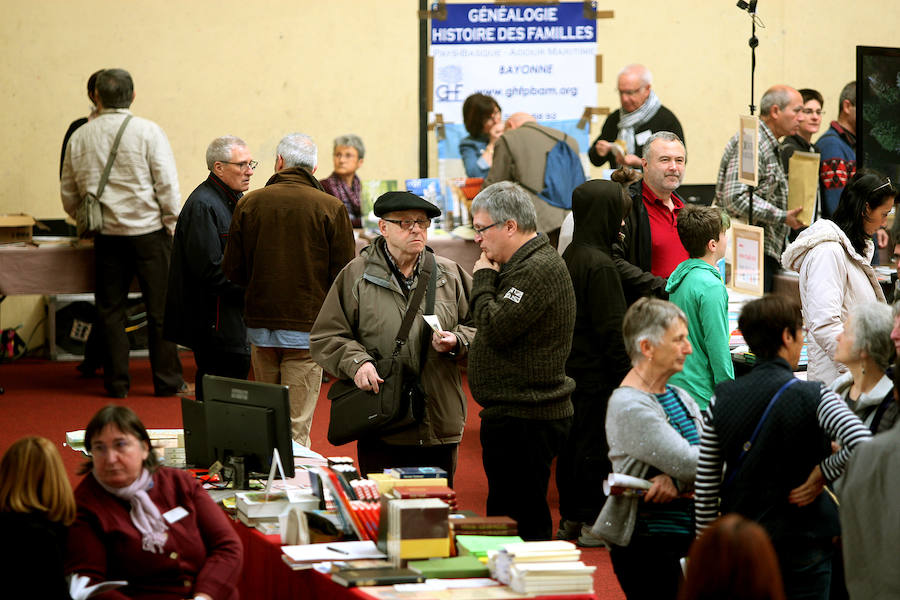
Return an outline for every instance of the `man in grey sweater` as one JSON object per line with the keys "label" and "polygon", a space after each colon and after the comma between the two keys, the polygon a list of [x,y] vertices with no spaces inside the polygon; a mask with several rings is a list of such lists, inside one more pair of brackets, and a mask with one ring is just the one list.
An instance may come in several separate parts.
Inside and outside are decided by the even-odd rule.
{"label": "man in grey sweater", "polygon": [[477,332],[469,351],[469,383],[474,398],[483,408],[480,434],[483,452],[483,462],[489,485],[486,514],[507,515],[517,520],[519,535],[526,540],[551,539],[552,520],[546,499],[551,463],[569,432],[574,411],[569,397],[576,384],[565,373],[565,363],[570,351],[576,311],[574,289],[564,262],[543,233],[536,232],[534,207],[527,192],[517,184],[502,181],[485,188],[472,204],[473,224],[482,253],[474,267],[471,305]]}

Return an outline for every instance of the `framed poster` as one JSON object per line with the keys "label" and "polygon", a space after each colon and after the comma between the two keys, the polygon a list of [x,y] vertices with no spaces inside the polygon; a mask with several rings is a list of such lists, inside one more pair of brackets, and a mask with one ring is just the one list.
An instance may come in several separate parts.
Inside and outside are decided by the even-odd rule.
{"label": "framed poster", "polygon": [[764,292],[763,277],[763,266],[764,232],[763,228],[744,224],[733,221],[732,226],[733,241],[732,248],[732,276],[731,285],[737,291],[762,296]]}
{"label": "framed poster", "polygon": [[756,116],[742,114],[739,118],[740,122],[739,131],[739,181],[744,184],[755,187],[758,185],[758,149],[759,121]]}

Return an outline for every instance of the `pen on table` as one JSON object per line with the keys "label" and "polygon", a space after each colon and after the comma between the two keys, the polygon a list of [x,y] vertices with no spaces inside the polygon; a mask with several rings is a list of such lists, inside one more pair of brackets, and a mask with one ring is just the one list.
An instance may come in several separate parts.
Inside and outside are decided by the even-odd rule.
{"label": "pen on table", "polygon": [[327,549],[334,552],[345,555],[349,555],[349,552],[343,550],[330,545],[325,548]]}

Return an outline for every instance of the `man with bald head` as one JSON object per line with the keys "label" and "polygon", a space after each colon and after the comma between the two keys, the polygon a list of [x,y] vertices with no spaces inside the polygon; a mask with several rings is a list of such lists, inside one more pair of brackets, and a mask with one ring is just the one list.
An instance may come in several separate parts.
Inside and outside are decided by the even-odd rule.
{"label": "man with bald head", "polygon": [[608,162],[612,168],[624,165],[640,169],[642,165],[643,148],[650,136],[659,131],[666,131],[674,133],[684,142],[684,136],[681,124],[671,110],[662,105],[652,88],[653,75],[644,65],[632,64],[622,68],[617,78],[617,89],[621,103],[621,109],[615,111],[606,119],[600,134],[589,151],[590,162],[596,166],[602,166]]}
{"label": "man with bald head", "polygon": [[577,156],[579,149],[577,141],[561,131],[538,124],[534,116],[520,111],[510,116],[506,123],[506,131],[495,143],[492,166],[483,184],[483,189],[499,181],[510,181],[521,184],[527,191],[533,202],[537,218],[537,231],[547,234],[552,246],[556,247],[559,237],[559,229],[569,211],[550,204],[538,195],[545,188],[545,181],[547,154],[559,141],[565,141]]}
{"label": "man with bald head", "polygon": [[[777,271],[789,229],[798,229],[805,225],[798,216],[803,207],[787,210],[788,190],[788,181],[779,158],[779,138],[797,133],[802,117],[803,102],[800,92],[788,86],[778,85],[767,90],[761,99],[758,150],[759,181],[753,192],[752,224],[763,227],[765,232],[763,276],[765,293],[771,291],[774,275]],[[744,222],[748,219],[751,187],[739,182],[739,134],[735,134],[727,143],[720,165],[716,189],[716,203],[728,211],[729,215]]]}

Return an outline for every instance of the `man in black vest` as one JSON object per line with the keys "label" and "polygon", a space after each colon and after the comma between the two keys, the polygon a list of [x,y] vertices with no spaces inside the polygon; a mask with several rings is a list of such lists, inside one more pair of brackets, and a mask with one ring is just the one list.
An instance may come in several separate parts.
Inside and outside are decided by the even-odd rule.
{"label": "man in black vest", "polygon": [[[741,312],[738,325],[759,364],[747,375],[718,385],[710,405],[702,436],[696,483],[695,509],[698,534],[720,514],[736,512],[759,523],[767,530],[777,551],[787,598],[828,598],[833,550],[832,538],[840,534],[837,505],[829,494],[822,494],[825,485],[840,476],[854,447],[872,435],[836,394],[817,382],[796,381],[791,371],[797,367],[803,344],[802,315],[796,299],[771,294],[748,303]],[[830,438],[839,442],[841,450],[832,455]]]}

